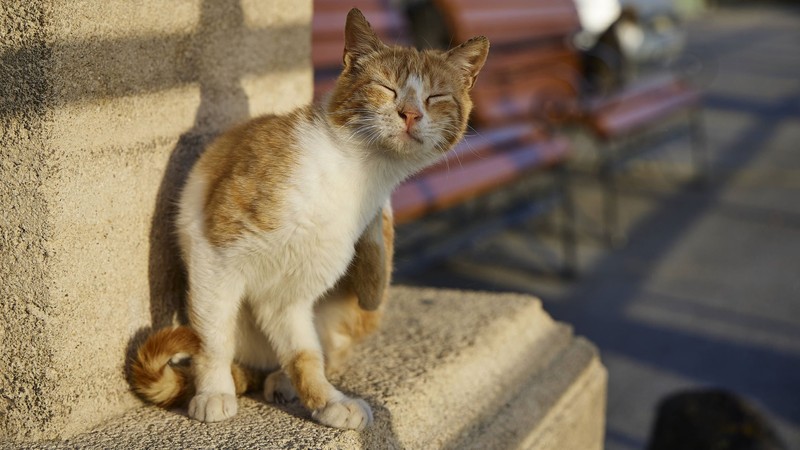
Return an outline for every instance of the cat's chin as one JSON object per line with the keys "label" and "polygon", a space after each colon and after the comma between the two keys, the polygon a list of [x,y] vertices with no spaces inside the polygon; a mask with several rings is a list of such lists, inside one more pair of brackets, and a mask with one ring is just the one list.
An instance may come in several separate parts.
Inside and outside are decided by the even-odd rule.
{"label": "cat's chin", "polygon": [[426,163],[436,156],[434,149],[424,143],[422,139],[409,137],[404,139],[397,139],[395,143],[390,147],[394,154],[405,160],[415,160],[422,164]]}
{"label": "cat's chin", "polygon": [[397,152],[402,154],[411,156],[423,153],[429,153],[430,151],[429,146],[425,145],[425,141],[421,138],[411,133],[403,131],[393,137],[392,141]]}

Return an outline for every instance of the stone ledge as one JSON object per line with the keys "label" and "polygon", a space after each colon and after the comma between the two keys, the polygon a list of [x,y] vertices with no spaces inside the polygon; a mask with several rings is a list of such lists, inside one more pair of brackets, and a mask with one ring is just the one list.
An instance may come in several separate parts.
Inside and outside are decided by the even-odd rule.
{"label": "stone ledge", "polygon": [[593,346],[580,338],[574,338],[569,327],[553,321],[542,309],[539,301],[528,296],[396,287],[380,332],[360,346],[344,377],[332,381],[344,391],[365,398],[375,410],[375,424],[366,432],[341,431],[314,424],[298,403],[277,407],[264,403],[258,393],[240,400],[240,415],[225,423],[208,425],[192,421],[181,410],[167,411],[145,405],[87,432],[66,440],[27,444],[37,448],[453,448],[505,448],[509,446],[583,450],[602,447],[606,375]]}
{"label": "stone ledge", "polygon": [[463,441],[457,448],[472,449],[512,448],[544,450],[578,449],[585,450],[602,450],[604,439],[607,371],[600,361],[595,347],[584,339],[579,337],[573,340],[569,348],[565,349],[550,366],[533,376],[517,395],[516,399],[501,410],[486,427],[492,433],[474,433]]}

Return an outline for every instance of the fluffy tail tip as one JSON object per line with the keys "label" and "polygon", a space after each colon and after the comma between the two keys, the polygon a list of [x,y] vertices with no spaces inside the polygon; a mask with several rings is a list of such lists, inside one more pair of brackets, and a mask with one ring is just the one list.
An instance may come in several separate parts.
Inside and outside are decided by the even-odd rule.
{"label": "fluffy tail tip", "polygon": [[169,407],[187,400],[194,390],[190,367],[186,363],[191,357],[199,352],[200,346],[200,339],[191,328],[184,326],[167,328],[152,334],[138,350],[136,357],[131,367],[132,383],[134,391],[146,400],[162,407]]}

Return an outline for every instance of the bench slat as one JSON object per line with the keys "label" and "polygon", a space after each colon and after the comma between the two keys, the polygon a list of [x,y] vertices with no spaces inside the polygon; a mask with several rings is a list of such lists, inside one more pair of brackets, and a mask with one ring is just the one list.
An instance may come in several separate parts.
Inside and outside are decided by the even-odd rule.
{"label": "bench slat", "polygon": [[547,122],[551,113],[559,110],[554,107],[575,102],[578,88],[577,81],[564,78],[540,75],[511,84],[493,84],[474,90],[473,97],[476,107],[473,116],[476,123],[483,125],[492,125],[505,123],[522,119],[542,119]]}
{"label": "bench slat", "polygon": [[661,119],[699,104],[702,96],[699,91],[685,84],[676,82],[664,85],[651,85],[649,89],[638,88],[633,92],[623,92],[616,98],[602,103],[586,113],[584,120],[598,136],[604,139],[611,139],[634,132],[651,125]]}
{"label": "bench slat", "polygon": [[451,150],[445,156],[442,160],[420,172],[417,176],[458,167],[476,160],[489,158],[495,153],[509,149],[517,148],[540,141],[543,137],[542,131],[529,123],[517,123],[506,126],[482,130],[478,133],[467,136]]}
{"label": "bench slat", "polygon": [[539,39],[551,36],[562,36],[571,35],[580,30],[580,22],[574,3],[557,0],[504,0],[501,7],[495,1],[434,0],[436,4],[442,12],[449,29],[456,41],[463,41],[477,35],[485,35],[496,46]]}
{"label": "bench slat", "polygon": [[700,99],[700,92],[673,77],[661,77],[627,86],[610,96],[594,98],[582,98],[582,74],[580,54],[569,42],[572,33],[567,25],[572,19],[579,23],[573,0],[434,0],[447,21],[451,33],[456,41],[474,34],[486,34],[493,43],[510,44],[494,47],[473,91],[475,107],[474,120],[481,125],[495,125],[525,118],[555,125],[580,118],[599,139],[611,139],[641,131],[648,126],[657,124],[660,119],[697,105]]}
{"label": "bench slat", "polygon": [[400,186],[391,197],[396,223],[406,223],[430,213],[450,207],[482,194],[487,193],[516,179],[525,173],[548,167],[565,160],[570,148],[567,140],[563,138],[556,138],[531,145],[511,151],[497,152],[488,159],[474,161],[449,170],[429,173],[422,177],[410,180]]}

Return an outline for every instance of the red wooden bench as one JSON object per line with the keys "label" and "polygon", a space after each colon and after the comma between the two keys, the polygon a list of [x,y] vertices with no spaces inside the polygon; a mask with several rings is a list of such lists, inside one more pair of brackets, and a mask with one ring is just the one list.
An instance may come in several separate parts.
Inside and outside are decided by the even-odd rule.
{"label": "red wooden bench", "polygon": [[[606,97],[587,97],[583,95],[582,55],[572,44],[574,34],[580,30],[579,18],[573,0],[434,0],[455,43],[475,34],[485,34],[492,43],[492,51],[474,91],[475,109],[474,119],[477,125],[486,126],[524,118],[552,126],[576,123],[583,124],[601,145],[600,172],[605,187],[604,204],[605,231],[612,242],[618,238],[618,213],[615,175],[619,166],[628,158],[645,147],[625,145],[630,138],[646,134],[667,118],[679,114],[687,114],[694,137],[700,137],[698,119],[700,93],[679,78],[665,77],[638,82]],[[701,145],[693,139],[692,145],[698,172],[702,177],[706,173]]]}
{"label": "red wooden bench", "polygon": [[[569,142],[563,138],[555,137],[526,120],[508,120],[478,128],[476,133],[467,137],[439,163],[402,184],[392,196],[392,201],[396,223],[402,225],[481,198],[508,186],[535,172],[555,170],[557,183],[550,185],[557,196],[566,200],[560,203],[568,219],[562,235],[565,274],[574,273],[576,264],[575,246],[571,223],[572,212],[567,190],[565,165],[570,149]],[[407,44],[411,42],[404,17],[384,0],[316,0],[313,24],[313,59],[315,70],[315,97],[319,98],[330,88],[341,67],[344,17],[352,6],[362,10],[375,31],[385,42]],[[425,261],[437,259],[468,242],[475,234],[467,230],[454,241],[437,239],[415,247],[414,262],[404,266],[404,261],[397,261],[396,266],[399,272],[414,265],[421,267]],[[493,217],[478,233],[482,235],[486,230],[503,227],[529,216],[523,210],[531,212],[536,209],[530,205],[504,217]],[[485,84],[482,74],[478,79],[477,85]],[[458,223],[460,229],[470,224]]]}

